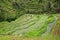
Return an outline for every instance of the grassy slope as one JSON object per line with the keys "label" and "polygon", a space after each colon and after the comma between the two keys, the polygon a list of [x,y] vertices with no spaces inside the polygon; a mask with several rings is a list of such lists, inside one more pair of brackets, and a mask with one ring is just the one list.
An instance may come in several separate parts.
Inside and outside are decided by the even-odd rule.
{"label": "grassy slope", "polygon": [[[60,38],[58,35],[49,34],[44,37],[36,37],[35,38],[33,37],[33,38],[26,38],[26,37],[12,36],[10,34],[15,34],[16,33],[16,34],[20,34],[20,31],[21,29],[26,29],[24,28],[26,26],[28,27],[32,26],[34,28],[34,25],[33,24],[35,24],[37,19],[37,23],[42,20],[39,19],[41,17],[39,16],[39,18],[37,18],[37,16],[34,16],[32,18],[30,18],[30,16],[28,14],[29,18],[23,15],[24,16],[16,20],[11,22],[10,24],[9,22],[2,22],[0,23],[0,34],[9,34],[9,36],[8,35],[5,35],[5,36],[0,36],[0,40],[15,40],[16,39],[16,40],[23,40],[23,39],[28,40],[29,39],[29,40],[32,40],[33,39],[33,40],[59,40]],[[28,4],[28,7],[30,7],[30,8],[27,8],[26,6],[25,10],[27,11],[29,9],[30,12],[32,10],[32,11],[35,11],[36,9],[30,9],[30,8],[34,8],[34,6],[38,8],[40,8],[36,6],[37,5],[37,1],[36,4],[34,6],[31,6],[29,5],[30,3],[29,4],[27,3]],[[17,13],[17,11],[12,11],[8,9],[8,5],[3,5],[3,3],[2,4],[0,3],[4,7],[4,10],[6,9],[6,10],[8,10],[9,13],[13,12],[12,13]],[[56,32],[54,31],[54,34],[57,32],[57,34],[59,34],[59,31],[57,29],[59,29],[60,28],[60,25],[59,25],[60,23],[59,22],[60,22],[60,19],[58,21],[56,25],[56,29],[57,31]],[[34,32],[32,31],[32,35],[36,36],[38,34],[40,33],[40,31],[37,32],[37,31],[34,31]],[[8,1],[5,1],[5,3],[11,5]],[[12,6],[9,6],[9,8],[13,9]],[[26,34],[28,34],[28,36],[31,36],[29,35],[30,32]],[[41,31],[45,31],[46,29],[45,30],[41,30]],[[50,22],[51,21],[51,19],[48,22]],[[35,2],[31,3],[34,4]],[[45,20],[45,17],[44,17],[44,20]],[[14,18],[15,16],[13,16]],[[57,27],[58,24],[58,27]],[[55,31],[55,28],[54,28]],[[31,20],[31,19],[33,19]],[[44,21],[44,22],[46,22]],[[23,22],[25,22],[23,23]],[[42,24],[44,24],[42,23]],[[2,24],[4,24],[2,25]],[[38,25],[36,24],[36,25]],[[16,29],[16,28],[18,28]],[[16,31],[16,30],[18,30]],[[43,7],[42,7],[43,8]],[[41,8],[40,9],[41,9]],[[14,14],[13,14],[14,15]],[[9,16],[10,17],[10,16]],[[12,16],[11,16],[12,17]],[[29,21],[28,20],[29,20]],[[33,26],[32,26],[33,25]],[[18,32],[17,32],[18,31]],[[23,31],[24,32],[24,31]],[[58,31],[58,32],[57,31]]]}
{"label": "grassy slope", "polygon": [[[14,40],[15,38],[16,40],[23,40],[24,39],[24,40],[32,40],[33,39],[33,40],[59,40],[60,38],[59,38],[60,36],[59,35],[53,35],[53,32],[43,37],[32,37],[32,38],[22,37],[22,36],[21,37],[17,35],[14,36],[13,35],[5,35],[5,36],[0,36],[0,40]],[[57,21],[58,25],[56,24],[56,26],[58,26],[58,27],[56,27],[56,28],[59,28],[59,26],[58,25],[60,24],[60,23],[58,23],[60,20]],[[4,26],[8,25],[8,24],[6,24],[6,23],[8,23],[8,22],[5,22],[5,25]],[[17,22],[18,23],[17,20],[20,20],[20,19],[15,20],[15,22]],[[14,23],[14,21],[12,21],[11,23]],[[1,23],[2,24],[3,22]],[[14,25],[12,24],[12,25]],[[2,27],[2,25],[1,26]],[[55,30],[55,28],[54,29]],[[23,21],[23,20],[22,21]],[[10,23],[9,23],[10,24]]]}
{"label": "grassy slope", "polygon": [[[39,29],[38,30],[44,31],[39,28],[44,28],[45,30],[48,25],[48,23],[52,22],[56,19],[54,17],[50,17],[50,18],[46,15],[31,15],[33,14],[29,15],[31,14],[27,14],[22,16],[16,20],[11,22],[12,23],[7,23],[7,26],[6,23],[7,22],[2,22],[0,25],[2,25],[4,23],[4,25],[4,26],[0,26],[0,34],[21,34],[25,33],[29,31],[37,30],[38,27]],[[28,17],[29,17],[29,18],[28,19]],[[24,31],[25,31],[25,32],[24,33]]]}

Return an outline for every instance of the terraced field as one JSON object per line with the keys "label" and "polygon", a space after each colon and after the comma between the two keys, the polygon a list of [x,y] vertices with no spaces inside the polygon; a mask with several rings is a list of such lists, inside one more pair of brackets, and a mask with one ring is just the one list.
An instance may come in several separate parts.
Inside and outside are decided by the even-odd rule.
{"label": "terraced field", "polygon": [[41,36],[48,34],[49,34],[49,33],[52,29],[56,21],[56,15],[53,15],[53,14],[49,16],[50,15],[44,14],[37,15],[35,14],[25,14],[23,15],[19,18],[14,21],[10,22],[11,23],[7,22],[1,22],[0,25],[1,25],[0,28],[0,35],[15,35],[26,36],[30,37],[28,36],[38,36],[43,35]]}
{"label": "terraced field", "polygon": [[60,40],[60,0],[0,0],[0,40]]}

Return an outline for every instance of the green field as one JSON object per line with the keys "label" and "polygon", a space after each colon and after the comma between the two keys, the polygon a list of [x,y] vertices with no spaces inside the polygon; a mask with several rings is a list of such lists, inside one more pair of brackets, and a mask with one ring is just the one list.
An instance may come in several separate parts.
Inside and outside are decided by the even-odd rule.
{"label": "green field", "polygon": [[[56,28],[58,29],[60,27],[58,26],[59,25],[59,19],[58,21],[56,19],[57,15],[53,14],[51,14],[53,15],[49,17],[48,15],[44,14],[40,15],[26,14],[22,16],[14,21],[10,22],[6,22],[5,20],[5,22],[1,22],[0,25],[1,25],[0,28],[0,33],[1,37],[0,35],[0,40],[51,40],[49,39],[54,40],[59,40],[60,38],[59,34],[53,34],[53,28],[55,31],[54,27],[55,23],[56,25],[58,23],[58,24],[58,25],[57,25],[55,26],[57,26]],[[50,24],[49,26],[49,24],[53,23],[52,27],[52,29]],[[56,20],[57,22],[55,22]],[[49,29],[50,27],[51,29]],[[29,18],[28,19],[28,17],[29,17]],[[44,21],[43,22],[43,20],[44,20]],[[46,32],[48,33],[45,33]]]}
{"label": "green field", "polygon": [[60,40],[60,13],[59,15],[60,11],[60,1],[58,0],[0,0],[0,40]]}
{"label": "green field", "polygon": [[[21,17],[15,20],[16,20],[9,23],[9,22],[2,22],[0,23],[1,26],[0,26],[0,34],[7,34],[10,35],[11,33],[12,35],[17,34],[19,35],[22,34],[22,35],[26,33],[27,33],[27,35],[31,35],[29,34],[32,31],[33,32],[34,31],[34,33],[32,33],[32,35],[31,36],[33,36],[33,35],[36,36],[40,34],[40,32],[43,33],[48,30],[47,29],[48,27],[51,26],[51,25],[48,24],[53,23],[54,21],[56,21],[55,17],[56,17],[55,15],[51,15],[51,17],[48,16],[48,15],[45,14],[41,14],[42,15],[26,14],[21,16]],[[36,33],[35,35],[34,33]],[[52,25],[52,26],[55,24]],[[29,33],[26,32],[29,32]],[[37,32],[37,31],[39,31]],[[40,31],[41,30],[41,31]],[[29,31],[30,31],[30,32]]]}

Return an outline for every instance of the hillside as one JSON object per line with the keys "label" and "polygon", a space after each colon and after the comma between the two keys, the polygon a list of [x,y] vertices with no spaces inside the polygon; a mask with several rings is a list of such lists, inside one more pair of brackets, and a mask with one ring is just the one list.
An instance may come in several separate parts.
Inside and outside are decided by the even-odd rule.
{"label": "hillside", "polygon": [[33,39],[34,40],[36,37],[36,40],[38,39],[41,40],[51,40],[49,39],[55,40],[59,40],[60,38],[60,13],[59,15],[60,11],[60,1],[58,0],[0,0],[0,40],[12,40],[10,39],[14,40],[17,39],[15,40],[20,40],[20,36],[21,38],[25,38],[25,37],[30,40],[31,39],[32,40]]}

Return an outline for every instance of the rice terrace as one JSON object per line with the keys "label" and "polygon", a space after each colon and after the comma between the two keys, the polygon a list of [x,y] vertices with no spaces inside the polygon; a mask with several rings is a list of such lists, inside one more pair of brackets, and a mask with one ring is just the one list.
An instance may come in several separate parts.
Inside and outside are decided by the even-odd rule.
{"label": "rice terrace", "polygon": [[60,40],[60,0],[0,0],[0,40]]}

